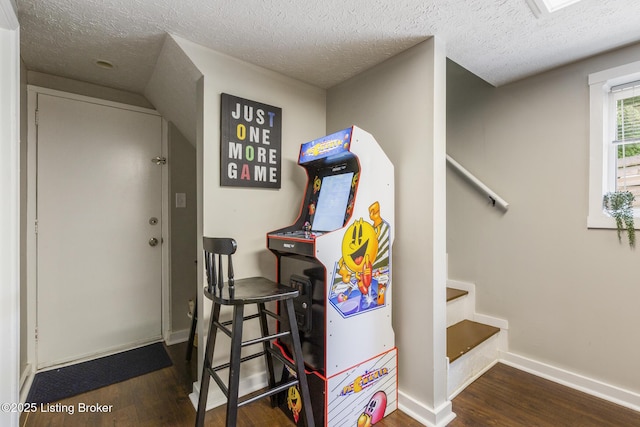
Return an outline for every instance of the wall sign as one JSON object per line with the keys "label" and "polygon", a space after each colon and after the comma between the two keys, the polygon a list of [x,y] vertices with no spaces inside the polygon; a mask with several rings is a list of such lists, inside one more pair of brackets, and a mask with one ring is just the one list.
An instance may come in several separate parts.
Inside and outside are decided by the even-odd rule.
{"label": "wall sign", "polygon": [[276,107],[222,93],[221,98],[221,186],[281,188],[281,159],[282,109]]}

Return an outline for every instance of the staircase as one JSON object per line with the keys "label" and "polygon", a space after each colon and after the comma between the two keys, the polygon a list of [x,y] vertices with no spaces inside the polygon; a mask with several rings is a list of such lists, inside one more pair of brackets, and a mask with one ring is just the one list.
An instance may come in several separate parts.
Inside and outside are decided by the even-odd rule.
{"label": "staircase", "polygon": [[507,339],[508,321],[476,313],[475,308],[475,284],[449,280],[447,284],[447,357],[449,365],[448,374],[448,393],[450,400],[454,397],[498,361],[501,352],[507,352]]}

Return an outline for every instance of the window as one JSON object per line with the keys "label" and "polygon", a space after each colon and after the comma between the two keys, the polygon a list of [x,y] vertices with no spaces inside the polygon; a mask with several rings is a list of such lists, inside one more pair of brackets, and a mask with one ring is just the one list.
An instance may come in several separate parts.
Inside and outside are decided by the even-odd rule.
{"label": "window", "polygon": [[614,220],[603,211],[602,204],[603,195],[610,191],[631,191],[636,197],[635,206],[640,217],[640,61],[589,75],[590,95],[590,156],[589,205],[588,228],[615,228]]}
{"label": "window", "polygon": [[611,169],[615,172],[614,191],[631,191],[635,197],[634,208],[640,208],[640,82],[636,81],[626,85],[611,87],[611,101],[610,113],[614,119],[614,126],[610,127],[613,132],[612,141],[614,154],[611,158]]}
{"label": "window", "polygon": [[552,13],[578,2],[579,0],[526,0],[530,8],[536,17]]}

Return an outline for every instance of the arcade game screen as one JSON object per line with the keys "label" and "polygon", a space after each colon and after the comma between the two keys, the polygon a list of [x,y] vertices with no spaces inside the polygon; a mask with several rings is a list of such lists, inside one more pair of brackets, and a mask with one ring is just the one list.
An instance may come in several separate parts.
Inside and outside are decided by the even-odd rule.
{"label": "arcade game screen", "polygon": [[311,227],[312,231],[325,232],[336,230],[344,225],[345,215],[351,189],[354,172],[340,174],[325,176],[322,181],[321,189]]}

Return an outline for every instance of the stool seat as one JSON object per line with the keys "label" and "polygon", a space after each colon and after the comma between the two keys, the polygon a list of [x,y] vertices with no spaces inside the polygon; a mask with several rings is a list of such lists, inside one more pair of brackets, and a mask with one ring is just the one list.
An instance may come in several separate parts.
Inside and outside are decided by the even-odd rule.
{"label": "stool seat", "polygon": [[[196,427],[204,426],[207,398],[210,379],[214,380],[227,398],[226,419],[226,427],[235,427],[237,422],[238,408],[244,405],[265,397],[271,397],[272,408],[276,406],[275,395],[288,390],[292,387],[298,388],[302,401],[302,414],[306,427],[314,427],[314,422],[310,397],[303,359],[297,322],[292,301],[300,294],[297,289],[277,283],[263,277],[252,277],[235,280],[232,257],[238,247],[234,239],[203,237],[203,244],[207,286],[204,290],[204,295],[213,301],[205,353],[196,421]],[[269,387],[266,392],[241,400],[239,396],[240,368],[242,363],[264,356]],[[231,338],[229,363],[212,366],[218,329]],[[271,347],[271,341],[290,336],[293,346],[293,362]],[[261,337],[242,341],[243,323],[256,318],[260,324]],[[293,378],[284,378],[277,384],[275,380],[273,358],[278,359],[295,374]],[[232,320],[220,322],[220,311],[222,305],[234,307]],[[262,344],[262,351],[242,357],[242,348],[258,344]],[[267,316],[274,317],[277,326],[282,323],[285,327],[274,333],[269,333]],[[280,301],[285,313],[276,313],[266,308],[266,303]],[[255,304],[258,308],[258,313],[244,316],[245,306]],[[229,370],[228,380],[226,385],[217,372]],[[227,274],[225,277],[223,258],[227,259]]]}
{"label": "stool seat", "polygon": [[277,283],[263,277],[253,277],[242,279],[236,279],[234,289],[224,285],[220,292],[217,291],[211,292],[205,287],[204,293],[206,297],[217,303],[224,305],[253,304],[265,302],[277,301],[297,297],[299,292],[294,288]]}

